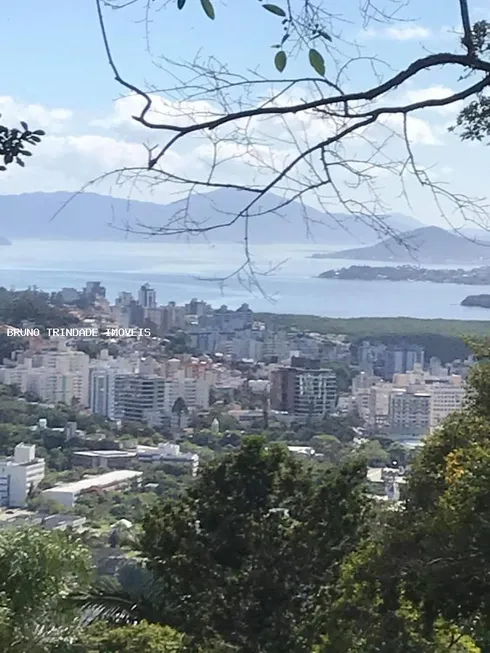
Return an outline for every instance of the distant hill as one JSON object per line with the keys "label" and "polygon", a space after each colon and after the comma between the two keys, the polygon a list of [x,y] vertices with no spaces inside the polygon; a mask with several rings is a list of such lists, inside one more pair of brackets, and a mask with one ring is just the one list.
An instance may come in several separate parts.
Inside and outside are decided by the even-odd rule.
{"label": "distant hill", "polygon": [[[0,195],[0,232],[12,240],[25,238],[82,240],[141,241],[149,236],[132,234],[125,231],[126,226],[148,225],[156,230],[174,216],[187,213],[189,225],[193,221],[204,222],[207,227],[227,222],[244,208],[252,196],[249,192],[230,189],[221,189],[205,195],[193,195],[188,204],[184,199],[167,205],[133,200],[129,201],[93,193],[84,193],[77,196],[52,220],[53,216],[73,195],[67,192]],[[269,212],[282,201],[279,197],[268,195],[257,203],[254,212],[265,212],[266,215],[251,216],[249,222],[250,241],[257,244],[275,244],[286,243],[297,244],[316,243],[335,246],[358,246],[376,242],[378,236],[372,229],[350,215],[341,214],[327,215],[311,207],[306,207],[311,233],[309,238],[302,204],[294,202],[280,210],[279,215]],[[191,238],[197,242],[229,243],[242,241],[244,236],[243,220],[228,227],[209,231],[207,241],[201,236]],[[413,218],[398,214],[379,216],[393,229],[405,231],[419,227],[421,223]],[[171,242],[186,239],[187,236],[158,236],[162,241]]]}
{"label": "distant hill", "polygon": [[7,238],[0,236],[0,246],[6,246],[11,245],[11,243]]}
{"label": "distant hill", "polygon": [[323,258],[374,261],[392,261],[398,263],[419,263],[432,264],[455,263],[479,263],[487,265],[490,263],[490,237],[488,241],[481,240],[476,242],[438,227],[430,226],[403,233],[403,240],[405,244],[400,244],[393,238],[388,238],[373,246],[346,250],[327,255]]}

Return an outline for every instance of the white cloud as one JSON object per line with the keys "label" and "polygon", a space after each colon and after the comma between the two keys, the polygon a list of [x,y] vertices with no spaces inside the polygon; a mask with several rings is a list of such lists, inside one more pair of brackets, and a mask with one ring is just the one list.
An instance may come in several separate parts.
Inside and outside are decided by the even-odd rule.
{"label": "white cloud", "polygon": [[19,192],[29,192],[49,190],[76,190],[89,181],[113,169],[141,164],[145,161],[145,150],[139,143],[123,141],[108,137],[91,134],[84,135],[47,135],[36,148],[25,169],[21,169],[16,166],[11,166],[0,177],[0,192],[6,193]]}
{"label": "white cloud", "polygon": [[[145,117],[148,122],[163,123],[167,122],[181,126],[192,124],[192,122],[207,120],[217,115],[210,103],[204,101],[182,102],[173,102],[155,94],[151,94],[151,107]],[[92,120],[89,126],[112,130],[121,129],[139,132],[144,131],[148,134],[148,130],[132,117],[140,115],[145,105],[145,100],[137,95],[130,95],[119,99],[113,103],[112,111],[106,116]]]}
{"label": "white cloud", "polygon": [[[407,132],[408,138],[412,144],[416,144],[429,145],[433,146],[442,144],[440,139],[436,135],[431,125],[426,121],[420,118],[413,116],[407,116]],[[399,135],[403,135],[403,116],[396,114],[384,116],[381,122],[387,127]]]}
{"label": "white cloud", "polygon": [[366,38],[377,38],[400,41],[419,40],[427,39],[433,36],[432,30],[422,25],[404,25],[406,24],[394,27],[387,27],[378,29],[372,28],[363,31],[360,35]]}
{"label": "white cloud", "polygon": [[[440,85],[433,86],[421,89],[413,89],[406,92],[402,98],[404,102],[413,103],[423,102],[432,99],[443,99],[449,97],[455,93],[455,91],[448,87]],[[463,104],[460,101],[443,106],[430,108],[426,110],[436,111],[443,114],[453,114],[458,112]]]}
{"label": "white cloud", "polygon": [[[7,193],[52,190],[75,190],[91,180],[112,170],[131,166],[144,165],[147,159],[147,151],[134,135],[101,134],[69,109],[23,104],[10,97],[0,97],[1,122],[10,126],[17,124],[21,120],[26,121],[31,129],[43,129],[47,134],[32,151],[33,155],[24,169],[11,165],[7,171],[0,174],[0,192]],[[179,156],[172,152],[167,159],[167,168],[177,169],[180,164]]]}
{"label": "white cloud", "polygon": [[[150,138],[162,145],[174,135],[145,129],[131,118],[141,110],[141,98],[131,96],[116,101],[107,112],[89,116],[66,109],[22,104],[10,98],[0,98],[0,106],[6,107],[5,118],[32,120],[32,128],[43,128],[47,134],[24,170],[13,166],[0,175],[0,193],[66,190],[77,190],[89,181],[113,170],[128,167],[145,166],[148,153],[141,143]],[[345,125],[345,120],[307,112],[287,116],[260,118],[242,122],[238,131],[230,125],[210,132],[205,136],[196,135],[179,143],[165,154],[162,165],[166,171],[184,177],[204,179],[208,177],[217,146],[219,164],[213,173],[215,182],[251,184],[268,182],[273,172],[281,169],[303,150],[339,132]],[[151,120],[184,125],[216,114],[214,107],[206,101],[177,103],[155,97]],[[381,142],[383,125],[374,125],[368,130],[348,137],[330,154],[333,160],[359,161],[374,155],[371,143]],[[175,191],[182,192],[183,188],[167,181],[152,188],[147,179],[133,188],[133,197],[165,202],[173,200]],[[431,125],[421,118],[410,116],[408,120],[409,137],[413,143],[436,145],[440,142]],[[284,186],[298,191],[298,184],[308,184],[314,174],[312,166],[318,166],[317,153],[300,165],[290,179],[284,180]],[[115,195],[128,193],[128,185],[121,189],[113,176],[110,183],[93,188],[102,192],[112,190]],[[391,115],[384,122],[385,129],[401,134],[401,119]],[[397,157],[396,148],[401,146],[394,142],[376,156],[382,160],[387,156]],[[305,95],[281,98],[286,103],[298,103]]]}
{"label": "white cloud", "polygon": [[36,104],[32,104],[24,105],[17,102],[14,98],[7,96],[2,96],[0,99],[0,113],[2,116],[2,121],[12,126],[18,124],[19,120],[26,122],[31,129],[43,129],[47,132],[52,133],[57,133],[65,131],[70,128],[73,115],[73,111],[62,108],[49,108]]}

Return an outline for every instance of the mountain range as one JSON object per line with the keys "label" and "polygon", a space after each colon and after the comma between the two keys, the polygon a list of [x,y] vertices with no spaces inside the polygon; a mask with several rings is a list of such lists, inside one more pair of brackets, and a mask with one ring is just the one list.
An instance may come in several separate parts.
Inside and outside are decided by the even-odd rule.
{"label": "mountain range", "polygon": [[[33,193],[14,195],[0,195],[0,235],[11,240],[30,238],[52,240],[142,241],[148,238],[147,231],[143,234],[128,233],[127,226],[147,225],[153,233],[174,217],[186,215],[187,223],[192,225],[193,220],[210,227],[230,220],[243,209],[253,196],[250,192],[231,189],[220,189],[209,193],[192,195],[189,201],[183,199],[167,204],[128,200],[87,192],[74,196],[70,192]],[[379,238],[373,229],[352,215],[339,213],[329,215],[309,206],[304,207],[298,202],[293,202],[282,208],[278,214],[270,212],[282,201],[279,197],[268,194],[257,203],[253,210],[267,214],[249,217],[249,240],[255,244],[319,244],[350,247],[376,242]],[[201,236],[191,237],[194,242],[231,243],[244,241],[244,221],[238,221],[229,227],[209,231],[206,239]],[[400,214],[378,216],[390,227],[398,231],[406,231],[420,227],[422,223],[411,217]],[[190,236],[159,236],[164,243],[185,240]],[[310,224],[310,235],[304,217],[305,210]]]}
{"label": "mountain range", "polygon": [[434,264],[461,263],[478,263],[486,265],[490,265],[490,235],[483,231],[481,233],[489,238],[471,239],[434,226],[428,226],[401,234],[402,243],[391,237],[372,246],[345,250],[329,254],[322,255],[322,258],[373,261],[381,261],[397,263],[415,263]]}

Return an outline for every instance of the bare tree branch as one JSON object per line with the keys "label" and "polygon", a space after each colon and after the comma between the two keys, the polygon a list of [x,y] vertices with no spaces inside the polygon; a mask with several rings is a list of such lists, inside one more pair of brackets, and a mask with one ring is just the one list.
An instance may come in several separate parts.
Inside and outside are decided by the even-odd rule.
{"label": "bare tree branch", "polygon": [[[472,24],[468,0],[450,0],[459,9],[462,37],[457,50],[424,53],[399,71],[365,51],[365,47],[344,33],[352,25],[345,17],[326,11],[318,0],[284,0],[281,47],[290,59],[308,51],[311,65],[319,75],[289,76],[265,76],[257,70],[235,71],[215,59],[175,62],[166,54],[154,62],[158,70],[170,76],[176,82],[171,86],[150,85],[145,89],[129,81],[120,70],[111,49],[103,6],[121,10],[129,5],[142,6],[148,31],[150,0],[94,0],[107,61],[116,81],[128,92],[126,99],[132,105],[140,103],[132,117],[136,124],[164,141],[147,147],[147,163],[111,172],[118,185],[131,180],[152,189],[166,182],[186,192],[185,208],[159,225],[125,225],[128,230],[155,236],[205,235],[242,223],[245,261],[235,272],[256,280],[250,238],[250,220],[282,210],[292,202],[300,202],[308,230],[311,226],[308,217],[307,200],[324,210],[326,219],[335,220],[335,205],[371,227],[381,237],[389,235],[403,243],[403,234],[398,234],[382,216],[392,210],[384,197],[383,179],[397,179],[400,197],[411,203],[406,183],[414,180],[430,194],[438,211],[451,226],[453,215],[482,227],[488,215],[485,200],[456,193],[432,176],[430,166],[419,164],[411,130],[417,114],[478,98],[476,110],[488,117],[490,135],[490,106],[484,94],[490,86],[489,36],[485,23]],[[192,216],[190,197],[198,192],[223,188],[246,191],[242,208],[211,223],[203,216]],[[409,0],[359,0],[359,17],[364,28],[371,22],[386,24],[410,21],[403,14],[409,5]],[[435,96],[407,102],[409,84],[442,69],[456,73],[458,88],[445,97]],[[203,152],[206,171],[201,175],[173,171],[169,155],[183,150],[195,152],[196,163]],[[348,75],[354,66],[368,66],[375,83],[354,89]],[[273,192],[281,196],[273,208],[262,209],[261,202]],[[237,165],[248,171],[237,181],[227,171]],[[163,0],[157,10],[176,8],[175,0]]]}

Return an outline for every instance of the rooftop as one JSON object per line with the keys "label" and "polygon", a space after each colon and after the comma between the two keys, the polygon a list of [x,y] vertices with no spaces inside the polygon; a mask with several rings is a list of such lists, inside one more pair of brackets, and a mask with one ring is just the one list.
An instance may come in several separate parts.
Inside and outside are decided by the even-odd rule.
{"label": "rooftop", "polygon": [[134,451],[115,450],[95,450],[93,451],[75,451],[74,454],[78,456],[81,456],[89,458],[95,458],[99,457],[110,458],[112,457],[117,458],[132,458],[136,455]]}
{"label": "rooftop", "polygon": [[47,489],[43,492],[48,492],[52,490],[64,492],[71,492],[75,493],[97,487],[104,487],[113,485],[128,480],[141,478],[144,473],[132,470],[116,470],[104,474],[88,477],[75,482],[63,484],[59,484]]}

